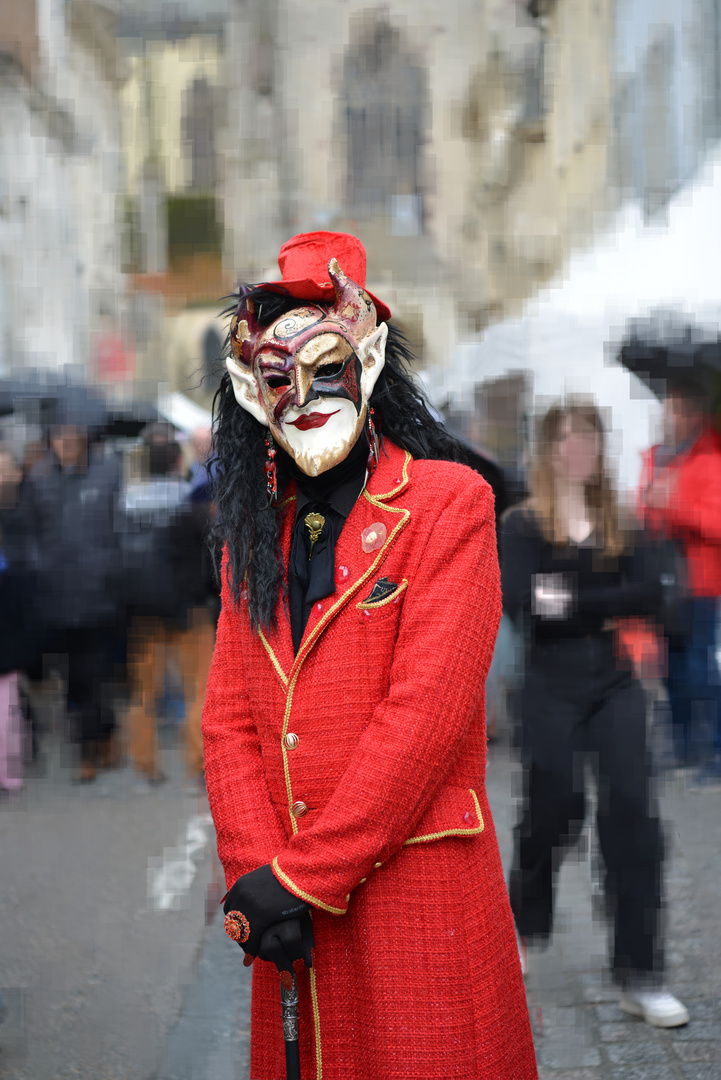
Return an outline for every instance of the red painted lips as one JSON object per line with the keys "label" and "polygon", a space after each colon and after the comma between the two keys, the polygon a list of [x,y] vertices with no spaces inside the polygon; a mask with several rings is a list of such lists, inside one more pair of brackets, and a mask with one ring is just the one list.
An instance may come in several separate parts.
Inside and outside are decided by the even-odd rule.
{"label": "red painted lips", "polygon": [[296,421],[286,421],[302,431],[323,427],[328,420],[340,410],[336,410],[331,413],[313,413],[301,415]]}

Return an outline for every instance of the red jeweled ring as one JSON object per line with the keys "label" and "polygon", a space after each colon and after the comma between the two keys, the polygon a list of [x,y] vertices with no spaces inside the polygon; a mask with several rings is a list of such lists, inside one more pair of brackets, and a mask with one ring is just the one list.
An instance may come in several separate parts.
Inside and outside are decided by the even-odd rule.
{"label": "red jeweled ring", "polygon": [[224,927],[227,935],[237,943],[241,944],[247,941],[250,935],[250,926],[246,917],[240,911],[231,911],[225,917]]}

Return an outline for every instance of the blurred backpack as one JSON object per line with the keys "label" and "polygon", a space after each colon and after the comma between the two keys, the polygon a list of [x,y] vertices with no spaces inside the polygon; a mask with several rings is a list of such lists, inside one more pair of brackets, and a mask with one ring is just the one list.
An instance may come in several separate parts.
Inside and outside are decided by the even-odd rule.
{"label": "blurred backpack", "polygon": [[680,545],[670,537],[646,538],[644,545],[653,577],[660,582],[662,593],[661,603],[656,619],[666,636],[684,636],[691,632],[691,612],[686,561]]}
{"label": "blurred backpack", "polygon": [[183,531],[185,519],[191,511],[188,501],[189,483],[175,476],[153,478],[129,484],[121,494],[118,526],[121,554],[120,598],[128,614],[173,618],[183,606],[176,569],[176,555],[179,534]]}

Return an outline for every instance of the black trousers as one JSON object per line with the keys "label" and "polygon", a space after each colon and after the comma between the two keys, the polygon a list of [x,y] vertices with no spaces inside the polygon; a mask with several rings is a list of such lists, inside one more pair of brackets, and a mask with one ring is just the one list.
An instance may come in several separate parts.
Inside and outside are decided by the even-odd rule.
{"label": "black trousers", "polygon": [[118,631],[116,626],[56,628],[48,636],[44,652],[62,654],[67,657],[67,706],[77,717],[76,736],[84,759],[91,759],[100,744],[108,740],[116,728],[115,715],[106,698],[107,687],[115,672],[118,653]]}
{"label": "black trousers", "polygon": [[629,672],[618,667],[610,634],[530,648],[521,700],[522,748],[525,770],[525,789],[520,820],[515,832],[514,860],[509,887],[511,904],[519,934],[530,940],[548,938],[552,930],[555,880],[565,849],[579,837],[585,815],[584,766],[590,758],[598,780],[598,834],[606,871],[606,896],[614,916],[613,971],[621,983],[662,971],[660,931],[662,834],[651,786],[643,690]]}

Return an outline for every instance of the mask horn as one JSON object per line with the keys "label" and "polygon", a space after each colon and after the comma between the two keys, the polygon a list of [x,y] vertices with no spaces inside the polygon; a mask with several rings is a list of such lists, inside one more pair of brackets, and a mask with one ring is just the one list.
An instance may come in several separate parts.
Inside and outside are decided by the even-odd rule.
{"label": "mask horn", "polygon": [[328,272],[336,294],[336,299],[329,312],[349,327],[357,341],[361,341],[377,328],[377,315],[375,306],[365,290],[347,277],[340,267],[337,260],[333,257],[328,264]]}
{"label": "mask horn", "polygon": [[252,349],[255,338],[260,328],[257,323],[255,305],[252,300],[247,299],[244,289],[241,286],[241,294],[239,302],[231,321],[229,334],[232,357],[250,368],[252,361]]}

